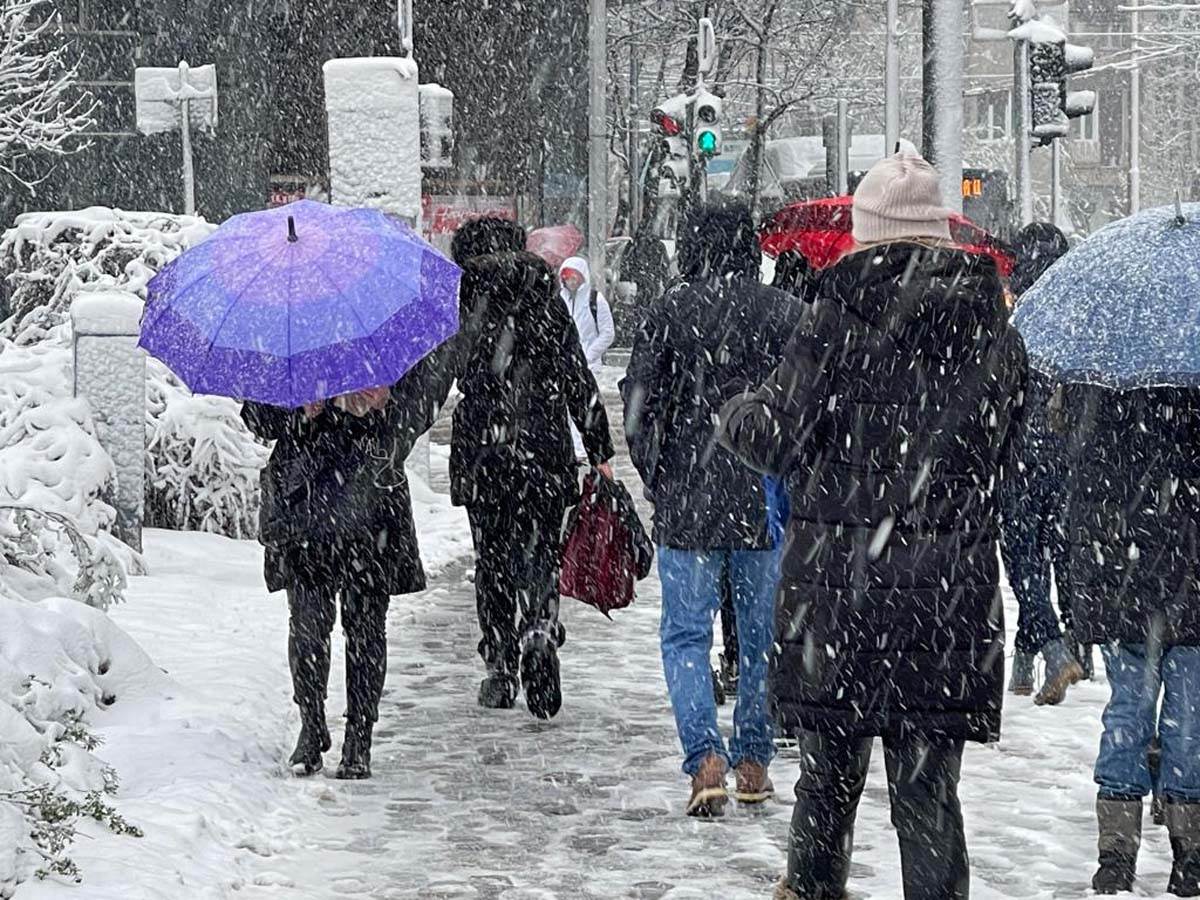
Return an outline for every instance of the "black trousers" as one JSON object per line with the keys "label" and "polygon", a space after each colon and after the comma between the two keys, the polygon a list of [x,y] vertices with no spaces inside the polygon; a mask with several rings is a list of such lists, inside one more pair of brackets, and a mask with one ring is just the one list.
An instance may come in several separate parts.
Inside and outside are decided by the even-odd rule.
{"label": "black trousers", "polygon": [[386,591],[368,584],[351,581],[338,584],[317,579],[294,585],[288,590],[289,610],[289,661],[293,680],[294,700],[300,707],[303,721],[325,726],[324,708],[330,671],[331,637],[339,599],[346,652],[347,719],[353,723],[376,722],[385,679],[387,654],[386,623],[389,597]]}
{"label": "black trousers", "polygon": [[[884,739],[884,748],[892,821],[899,839],[905,900],[966,900],[969,892],[969,864],[957,791],[963,748],[963,741],[928,742],[915,738],[901,741]],[[856,811],[866,781],[873,739],[838,739],[806,732],[801,738],[801,773],[795,787],[796,802],[789,836],[788,883],[804,900],[842,900],[848,879]]]}
{"label": "black trousers", "polygon": [[519,665],[521,636],[533,631],[545,631],[559,646],[566,635],[559,621],[559,600],[558,584],[561,561],[561,534],[567,503],[563,498],[550,496],[507,506],[472,505],[468,510],[476,556],[475,586],[478,618],[482,636],[478,649],[490,673],[517,674]]}

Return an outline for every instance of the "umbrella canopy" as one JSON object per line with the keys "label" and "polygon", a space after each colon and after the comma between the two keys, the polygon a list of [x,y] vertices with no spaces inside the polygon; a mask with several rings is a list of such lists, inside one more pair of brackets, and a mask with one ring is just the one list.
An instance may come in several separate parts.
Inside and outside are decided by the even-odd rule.
{"label": "umbrella canopy", "polygon": [[376,210],[339,208],[305,200],[274,209],[234,216],[205,241],[171,262],[150,282],[139,344],[170,367],[196,393],[214,394],[290,408],[366,388],[394,384],[414,365],[458,330],[458,268],[403,223]]}
{"label": "umbrella canopy", "polygon": [[[854,249],[855,243],[852,233],[852,196],[839,196],[792,204],[777,212],[765,223],[760,232],[760,244],[764,252],[774,257],[788,251],[800,252],[814,268],[821,269],[833,265],[844,255]],[[962,215],[954,214],[950,217],[951,238],[965,251],[992,257],[1002,277],[1010,276],[1016,261],[997,239]]]}
{"label": "umbrella canopy", "polygon": [[584,236],[576,226],[568,225],[548,226],[531,231],[527,238],[526,249],[540,257],[556,272],[566,259],[577,254],[583,246]]}
{"label": "umbrella canopy", "polygon": [[1019,301],[1012,321],[1024,336],[1033,366],[1059,380],[1098,384],[1117,389],[1158,386],[1200,386],[1200,208],[1198,203],[1153,209],[1105,226],[1056,262]]}

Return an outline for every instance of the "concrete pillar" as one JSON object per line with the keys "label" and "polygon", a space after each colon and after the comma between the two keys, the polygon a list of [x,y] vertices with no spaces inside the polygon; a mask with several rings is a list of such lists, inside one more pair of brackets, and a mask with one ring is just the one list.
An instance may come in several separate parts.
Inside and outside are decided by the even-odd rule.
{"label": "concrete pillar", "polygon": [[141,299],[126,291],[83,293],[73,301],[71,311],[74,339],[74,395],[88,400],[99,441],[114,462],[117,475],[117,490],[113,502],[117,515],[114,531],[117,537],[136,550],[141,551],[144,502],[146,403],[145,399],[146,365],[144,352],[137,347],[140,319],[144,308]]}

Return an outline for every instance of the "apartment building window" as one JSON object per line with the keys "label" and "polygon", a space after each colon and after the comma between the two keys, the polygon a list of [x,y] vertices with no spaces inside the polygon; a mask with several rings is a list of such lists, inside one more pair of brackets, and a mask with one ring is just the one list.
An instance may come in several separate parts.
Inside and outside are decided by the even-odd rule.
{"label": "apartment building window", "polygon": [[1098,110],[1094,110],[1092,114],[1076,118],[1072,122],[1072,138],[1080,141],[1099,142],[1099,117]]}
{"label": "apartment building window", "polygon": [[1007,139],[1010,133],[1011,113],[1010,91],[992,91],[979,94],[976,99],[976,126],[981,140],[990,141],[999,141]]}

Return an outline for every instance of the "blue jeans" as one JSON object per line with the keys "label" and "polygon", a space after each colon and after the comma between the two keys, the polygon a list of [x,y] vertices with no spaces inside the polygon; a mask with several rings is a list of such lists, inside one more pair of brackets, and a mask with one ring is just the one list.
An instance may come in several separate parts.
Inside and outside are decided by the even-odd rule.
{"label": "blue jeans", "polygon": [[[773,638],[774,601],[779,575],[780,551],[693,551],[659,547],[658,562],[663,598],[660,633],[664,671],[685,759],[682,770],[691,776],[709,754],[721,755],[731,767],[746,759],[766,766],[774,755],[773,735],[767,707],[767,673]],[[719,730],[710,663],[714,617],[721,603],[722,574],[727,571],[734,605],[739,645],[739,679],[732,740],[727,752]]]}
{"label": "blue jeans", "polygon": [[1104,728],[1094,774],[1102,798],[1138,798],[1147,796],[1153,788],[1147,754],[1157,731],[1162,749],[1159,790],[1166,799],[1187,802],[1200,802],[1200,646],[1165,647],[1159,660],[1148,659],[1144,644],[1109,643],[1102,649],[1112,696],[1103,714]]}

